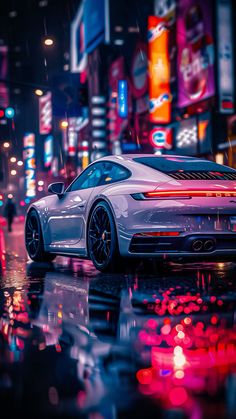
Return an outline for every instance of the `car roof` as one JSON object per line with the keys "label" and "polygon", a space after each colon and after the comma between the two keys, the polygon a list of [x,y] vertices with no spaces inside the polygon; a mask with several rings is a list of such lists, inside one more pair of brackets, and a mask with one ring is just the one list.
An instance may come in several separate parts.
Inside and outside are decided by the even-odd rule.
{"label": "car roof", "polygon": [[161,158],[166,158],[164,159],[172,158],[191,159],[199,159],[191,156],[175,155],[170,154],[166,155],[144,154],[139,153],[141,154],[136,153],[138,154],[131,154],[111,155],[105,156],[103,157],[98,159],[97,161],[108,160],[113,161],[118,163],[119,162],[130,160],[132,160],[136,158],[148,157]]}

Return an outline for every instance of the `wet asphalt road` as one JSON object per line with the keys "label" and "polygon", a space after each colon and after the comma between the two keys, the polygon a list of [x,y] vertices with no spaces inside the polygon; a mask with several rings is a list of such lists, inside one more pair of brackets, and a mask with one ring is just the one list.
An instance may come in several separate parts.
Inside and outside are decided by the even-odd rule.
{"label": "wet asphalt road", "polygon": [[156,271],[141,264],[118,275],[104,275],[95,270],[90,262],[58,257],[53,264],[37,264],[27,259],[23,244],[23,223],[15,224],[12,233],[3,232],[6,248],[6,264],[4,268],[4,251],[1,256],[3,266],[1,279],[0,300],[0,396],[1,410],[6,409],[8,418],[87,418],[91,419],[130,418],[189,418],[193,419],[210,418],[236,418],[236,338],[235,315],[236,289],[236,264],[209,263],[181,265],[171,264]]}

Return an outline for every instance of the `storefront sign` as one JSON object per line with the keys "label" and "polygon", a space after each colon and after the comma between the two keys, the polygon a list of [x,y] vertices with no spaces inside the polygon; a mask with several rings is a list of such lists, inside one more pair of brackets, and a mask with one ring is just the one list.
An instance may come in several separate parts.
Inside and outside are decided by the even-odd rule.
{"label": "storefront sign", "polygon": [[215,94],[214,83],[214,53],[212,29],[212,4],[211,0],[198,0],[198,3],[194,0],[179,0],[178,6],[177,29],[178,60],[177,64],[178,78],[178,106],[183,107],[188,106],[199,101],[210,97]]}
{"label": "storefront sign", "polygon": [[150,120],[154,123],[166,123],[170,122],[171,116],[171,101],[172,99],[170,91],[170,66],[168,52],[168,30],[165,25],[165,19],[153,16],[148,17],[148,36],[149,58],[149,94],[150,100],[149,104]]}
{"label": "storefront sign", "polygon": [[217,8],[217,26],[216,24],[218,47],[217,59],[218,69],[218,81],[219,103],[219,110],[221,113],[230,114],[234,113],[234,75],[233,52],[232,23],[232,9],[230,0],[217,0],[216,6]]}
{"label": "storefront sign", "polygon": [[34,198],[36,195],[36,173],[35,152],[35,134],[33,133],[27,133],[24,137],[24,142],[23,140],[24,148],[24,152],[25,174],[25,181],[26,197],[30,198]]}

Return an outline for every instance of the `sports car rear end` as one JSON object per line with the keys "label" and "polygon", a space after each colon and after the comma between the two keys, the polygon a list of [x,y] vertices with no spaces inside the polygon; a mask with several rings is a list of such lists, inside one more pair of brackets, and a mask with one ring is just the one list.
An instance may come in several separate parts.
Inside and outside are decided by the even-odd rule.
{"label": "sports car rear end", "polygon": [[215,171],[196,171],[189,172],[182,170],[168,172],[169,182],[157,182],[157,186],[147,191],[147,185],[141,193],[136,192],[123,196],[123,206],[129,210],[123,213],[119,206],[119,216],[117,222],[120,250],[121,254],[133,257],[159,257],[171,259],[180,258],[217,258],[230,260],[236,258],[236,171],[228,171],[223,169],[219,172]]}

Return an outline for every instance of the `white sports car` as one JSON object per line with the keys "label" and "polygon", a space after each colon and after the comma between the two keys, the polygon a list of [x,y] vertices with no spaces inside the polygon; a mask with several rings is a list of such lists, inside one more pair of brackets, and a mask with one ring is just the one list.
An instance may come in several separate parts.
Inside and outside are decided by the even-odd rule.
{"label": "white sports car", "polygon": [[53,260],[57,255],[61,255],[91,259],[96,268],[101,271],[113,270],[120,266],[122,258],[159,258],[164,259],[207,258],[230,260],[236,258],[236,170],[207,160],[188,157],[168,155],[162,156],[136,154],[104,157],[92,163],[65,189],[63,182],[52,183],[47,190],[52,194],[33,203],[28,210],[25,225],[25,243],[30,258],[35,261]]}

